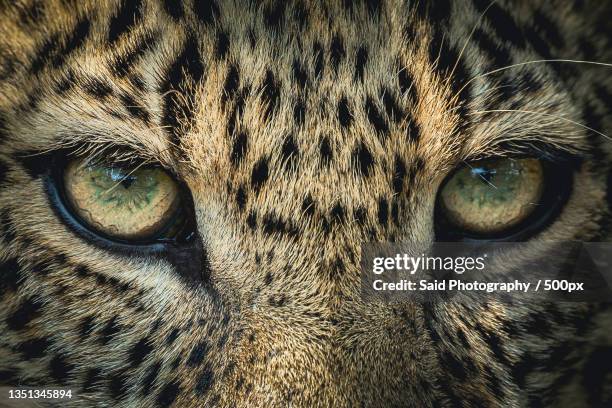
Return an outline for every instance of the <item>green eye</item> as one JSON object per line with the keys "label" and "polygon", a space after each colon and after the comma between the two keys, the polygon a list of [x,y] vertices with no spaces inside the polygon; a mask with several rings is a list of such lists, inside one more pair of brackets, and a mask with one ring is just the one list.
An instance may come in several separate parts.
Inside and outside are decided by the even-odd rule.
{"label": "green eye", "polygon": [[479,235],[495,235],[514,228],[529,218],[539,205],[544,191],[544,168],[539,160],[531,158],[523,159],[503,159],[487,160],[469,164],[456,171],[444,185],[439,194],[439,208],[451,228]]}
{"label": "green eye", "polygon": [[181,204],[179,188],[176,182],[162,169],[153,167],[129,168],[98,164],[87,164],[82,160],[73,160],[66,168],[64,174],[64,190],[67,198],[77,216],[95,230],[113,238],[128,240],[145,240],[167,235],[179,223]]}

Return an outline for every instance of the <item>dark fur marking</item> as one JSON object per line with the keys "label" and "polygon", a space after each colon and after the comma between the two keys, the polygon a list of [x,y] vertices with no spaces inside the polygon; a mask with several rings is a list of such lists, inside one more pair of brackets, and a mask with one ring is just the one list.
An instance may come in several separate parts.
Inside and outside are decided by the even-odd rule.
{"label": "dark fur marking", "polygon": [[214,373],[210,367],[207,364],[203,369],[200,375],[196,384],[195,390],[197,395],[201,396],[207,393],[213,385],[215,381],[214,378]]}
{"label": "dark fur marking", "polygon": [[404,114],[398,104],[396,100],[388,88],[382,88],[380,96],[383,102],[384,107],[388,117],[396,123],[400,122]]}
{"label": "dark fur marking", "polygon": [[518,27],[511,14],[506,11],[499,5],[488,0],[474,0],[474,4],[479,12],[482,13],[486,10],[485,18],[488,19],[491,26],[502,40],[509,42],[514,46],[520,48],[524,48],[525,46],[524,35],[521,29]]}
{"label": "dark fur marking", "polygon": [[236,136],[233,142],[232,147],[231,153],[230,157],[233,164],[236,165],[240,163],[244,157],[247,151],[248,145],[248,141],[246,132],[239,132]]}
{"label": "dark fur marking", "polygon": [[543,34],[547,42],[551,45],[557,48],[561,48],[565,46],[565,42],[559,30],[559,27],[540,10],[536,10],[536,11],[533,15],[533,23],[535,27],[538,27]]}
{"label": "dark fur marking", "polygon": [[106,345],[114,336],[120,332],[121,328],[117,321],[117,317],[115,316],[110,319],[100,333],[100,339],[101,344]]}
{"label": "dark fur marking", "polygon": [[204,24],[211,24],[218,16],[220,11],[216,1],[212,0],[197,0],[193,2],[193,6],[195,14],[200,21]]}
{"label": "dark fur marking", "polygon": [[303,125],[305,121],[306,108],[305,105],[302,100],[297,100],[294,107],[293,117],[297,125]]}
{"label": "dark fur marking", "polygon": [[353,119],[346,96],[342,96],[338,102],[337,108],[338,110],[338,118],[340,125],[344,128],[348,128],[351,124]]}
{"label": "dark fur marking", "polygon": [[401,92],[404,94],[409,91],[409,100],[412,104],[416,104],[418,95],[417,94],[416,87],[414,84],[414,80],[410,72],[405,68],[399,71],[398,75],[398,79]]}
{"label": "dark fur marking", "polygon": [[223,89],[224,91],[221,97],[223,103],[227,102],[228,99],[235,97],[237,91],[238,91],[240,80],[240,76],[238,68],[235,64],[230,65],[225,81]]}
{"label": "dark fur marking", "polygon": [[67,42],[64,47],[55,54],[50,63],[56,68],[60,67],[68,56],[82,45],[89,34],[91,25],[89,19],[83,19],[77,23],[77,25],[68,38]]}
{"label": "dark fur marking", "polygon": [[111,398],[117,401],[124,399],[127,395],[128,387],[127,383],[128,379],[124,374],[116,374],[109,377],[109,383],[108,385],[110,393]]}
{"label": "dark fur marking", "polygon": [[92,332],[93,330],[93,325],[95,320],[95,316],[93,315],[89,315],[82,319],[78,329],[79,337],[82,340],[86,339]]}
{"label": "dark fur marking", "polygon": [[142,382],[141,395],[146,396],[150,395],[151,391],[156,380],[158,376],[162,366],[161,362],[158,361],[150,366],[147,370],[147,373]]}
{"label": "dark fur marking", "polygon": [[251,176],[251,185],[257,192],[261,188],[263,184],[267,181],[269,176],[268,163],[268,158],[260,158],[255,164],[252,171]]}
{"label": "dark fur marking", "polygon": [[369,176],[370,173],[374,164],[374,159],[366,145],[362,142],[353,150],[353,160],[358,171],[365,177]]}
{"label": "dark fur marking", "polygon": [[127,94],[121,94],[120,98],[124,107],[128,112],[131,116],[142,121],[146,123],[150,121],[150,114],[146,109],[139,105],[137,101],[130,95],[126,93]]}
{"label": "dark fur marking", "polygon": [[100,383],[101,381],[102,370],[99,368],[92,368],[87,371],[84,382],[81,390],[85,393],[89,393],[93,391],[95,385]]}
{"label": "dark fur marking", "polygon": [[8,209],[3,209],[5,210],[0,211],[0,232],[2,233],[1,237],[5,243],[9,244],[14,241],[15,237],[15,229],[9,213]]}
{"label": "dark fur marking", "polygon": [[321,157],[321,162],[325,165],[329,165],[333,159],[333,151],[330,142],[328,138],[324,136],[324,137],[321,138],[319,145],[319,150]]}
{"label": "dark fur marking", "polygon": [[590,406],[608,406],[610,401],[604,401],[603,398],[605,394],[606,379],[612,370],[609,363],[612,359],[612,347],[599,346],[593,351],[585,363],[582,373],[583,373],[582,384],[587,392],[588,401]]}
{"label": "dark fur marking", "polygon": [[[22,282],[23,278],[20,267],[18,263],[16,258],[9,258],[0,264],[0,299],[2,298],[4,293],[17,291]],[[0,222],[2,219],[0,217]]]}
{"label": "dark fur marking", "polygon": [[510,53],[505,47],[497,44],[490,35],[478,27],[474,32],[473,37],[474,41],[478,44],[479,48],[489,56],[494,61],[494,68],[500,68],[512,64],[512,59]]}
{"label": "dark fur marking", "polygon": [[330,61],[331,65],[335,72],[337,72],[339,64],[340,64],[345,56],[345,52],[344,45],[342,37],[338,33],[331,39],[330,50]]}
{"label": "dark fur marking", "polygon": [[399,195],[403,190],[404,181],[406,177],[407,172],[405,163],[399,155],[396,155],[395,158],[394,172],[392,182],[392,187],[395,195]]}
{"label": "dark fur marking", "polygon": [[247,225],[248,225],[250,229],[254,231],[257,227],[257,214],[255,211],[251,211],[247,217],[246,222],[247,220]]}
{"label": "dark fur marking", "polygon": [[51,378],[55,380],[58,383],[63,385],[68,383],[68,377],[71,373],[75,366],[75,365],[67,361],[66,356],[61,354],[57,354],[49,363],[49,370]]}
{"label": "dark fur marking", "polygon": [[229,37],[227,33],[223,31],[218,31],[216,40],[215,51],[216,58],[220,60],[224,58],[227,54],[229,50],[230,46],[230,41]]}
{"label": "dark fur marking", "polygon": [[286,6],[285,1],[281,0],[273,0],[264,10],[264,21],[268,28],[274,30],[279,29],[283,21]]}
{"label": "dark fur marking", "polygon": [[357,51],[355,59],[355,80],[359,81],[363,81],[364,73],[365,69],[368,59],[368,51],[366,46],[362,45]]}
{"label": "dark fur marking", "polygon": [[266,106],[264,110],[264,120],[269,120],[272,113],[276,111],[280,102],[280,82],[276,80],[271,70],[267,70],[261,89],[262,94],[262,98]]}
{"label": "dark fur marking", "polygon": [[179,20],[183,17],[184,13],[182,5],[182,1],[172,0],[163,0],[163,6],[165,11],[175,20]]}
{"label": "dark fur marking", "polygon": [[290,221],[286,221],[282,219],[278,216],[272,213],[268,213],[263,216],[262,222],[263,232],[269,235],[274,235],[279,234],[284,235],[288,235],[293,238],[297,236],[299,232],[297,228]]}
{"label": "dark fur marking", "polygon": [[7,317],[6,324],[9,329],[15,331],[24,329],[31,321],[40,316],[42,305],[39,301],[32,297],[29,297],[22,302],[16,310]]}
{"label": "dark fur marking", "polygon": [[42,357],[46,354],[47,350],[52,343],[51,343],[50,339],[44,338],[32,338],[34,339],[29,339],[19,344],[16,349],[22,354],[23,359],[28,360]]}
{"label": "dark fur marking", "polygon": [[332,208],[330,212],[330,219],[335,223],[343,223],[345,219],[345,210],[342,205],[338,202],[332,207]]}
{"label": "dark fur marking", "polygon": [[92,79],[88,80],[84,87],[85,92],[97,99],[103,99],[112,94],[113,90],[110,84],[102,80],[92,78]]}
{"label": "dark fur marking", "polygon": [[158,41],[158,35],[151,33],[146,33],[148,34],[139,37],[137,42],[126,52],[115,59],[112,64],[111,68],[114,74],[120,77],[127,75],[132,66],[148,51],[151,50]]}
{"label": "dark fur marking", "polygon": [[140,365],[145,358],[153,351],[153,347],[149,338],[146,337],[141,339],[136,343],[132,347],[129,352],[129,360],[133,368]]}
{"label": "dark fur marking", "polygon": [[117,14],[110,19],[108,40],[111,45],[119,39],[124,34],[130,31],[133,26],[142,18],[142,0],[126,0],[120,7]]}
{"label": "dark fur marking", "polygon": [[157,404],[163,407],[167,407],[171,405],[176,399],[181,392],[181,388],[177,382],[171,382],[163,386],[157,397]]}
{"label": "dark fur marking", "polygon": [[299,149],[295,140],[293,136],[289,135],[285,140],[282,146],[281,153],[281,159],[285,164],[287,168],[295,168],[297,164],[299,157]]}
{"label": "dark fur marking", "polygon": [[246,193],[244,187],[241,185],[238,189],[236,193],[236,202],[240,211],[243,211],[245,207],[247,199]]}
{"label": "dark fur marking", "polygon": [[388,125],[380,112],[376,106],[375,102],[372,98],[368,96],[365,103],[365,109],[368,119],[370,123],[374,128],[376,132],[384,136],[388,134],[389,130]]}
{"label": "dark fur marking", "polygon": [[200,366],[207,356],[210,349],[209,345],[206,341],[202,341],[195,346],[192,350],[190,354],[186,363],[190,367]]}
{"label": "dark fur marking", "polygon": [[304,199],[302,203],[302,207],[301,208],[303,213],[310,217],[314,215],[316,207],[314,200],[313,200],[311,195],[309,193]]}
{"label": "dark fur marking", "polygon": [[412,142],[417,142],[420,138],[420,126],[416,123],[414,119],[412,119],[408,124],[406,135],[408,140]]}
{"label": "dark fur marking", "polygon": [[297,59],[295,59],[292,65],[292,69],[293,75],[299,87],[299,88],[304,89],[305,86],[308,79],[308,75],[300,63]]}
{"label": "dark fur marking", "polygon": [[380,198],[378,204],[378,210],[377,214],[378,218],[378,222],[384,227],[386,227],[388,223],[389,215],[389,210],[388,201],[384,198]]}
{"label": "dark fur marking", "polygon": [[367,218],[367,212],[365,208],[361,206],[356,209],[354,213],[354,217],[357,223],[361,226],[365,225]]}

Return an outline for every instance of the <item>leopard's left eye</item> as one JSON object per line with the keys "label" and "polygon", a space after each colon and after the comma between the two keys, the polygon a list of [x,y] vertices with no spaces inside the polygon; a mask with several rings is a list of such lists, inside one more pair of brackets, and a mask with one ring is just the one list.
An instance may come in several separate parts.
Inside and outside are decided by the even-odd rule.
{"label": "leopard's left eye", "polygon": [[77,159],[70,162],[63,172],[64,194],[74,215],[91,229],[111,239],[132,242],[148,241],[160,238],[172,238],[184,221],[181,215],[182,204],[179,187],[170,175],[159,167],[125,167],[102,164],[88,164],[83,160]]}
{"label": "leopard's left eye", "polygon": [[501,158],[467,163],[449,176],[442,186],[438,194],[436,213],[437,233],[444,238],[450,237],[454,240],[459,237],[479,239],[495,239],[508,237],[517,238],[517,233],[526,230],[530,230],[547,220],[563,195],[559,186],[567,185],[571,180],[564,179],[567,175],[562,172],[556,174],[557,180],[552,180],[549,164],[534,158]]}

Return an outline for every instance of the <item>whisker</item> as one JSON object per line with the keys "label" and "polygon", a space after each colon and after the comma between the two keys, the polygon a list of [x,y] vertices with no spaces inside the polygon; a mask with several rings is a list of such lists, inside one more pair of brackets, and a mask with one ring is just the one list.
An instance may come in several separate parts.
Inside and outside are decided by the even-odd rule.
{"label": "whisker", "polygon": [[536,115],[552,117],[572,124],[580,127],[595,133],[607,139],[612,139],[611,137],[605,134],[583,124],[567,118],[557,115],[544,112],[530,111],[526,110],[504,109],[493,109],[491,110],[484,110],[476,111],[469,113],[472,115],[478,114],[495,113],[517,113],[532,114]]}
{"label": "whisker", "polygon": [[594,61],[582,60],[560,59],[543,59],[537,60],[527,61],[510,65],[492,70],[482,74],[477,75],[472,78],[465,83],[453,97],[453,99],[457,96],[461,94],[462,91],[476,79],[481,78],[509,69],[528,65],[532,64],[553,62],[554,63],[571,63],[593,65],[599,66],[612,67],[612,63],[606,63]]}

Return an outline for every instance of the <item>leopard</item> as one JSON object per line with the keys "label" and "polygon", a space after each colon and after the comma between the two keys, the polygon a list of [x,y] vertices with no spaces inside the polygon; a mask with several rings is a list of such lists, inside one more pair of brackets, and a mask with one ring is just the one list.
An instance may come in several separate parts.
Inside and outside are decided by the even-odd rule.
{"label": "leopard", "polygon": [[[320,0],[4,0],[0,2],[0,378],[3,406],[122,407],[436,407],[609,406],[612,402],[612,315],[605,302],[507,301],[494,297],[472,302],[398,300],[392,302],[363,296],[362,246],[368,243],[403,242],[428,244],[444,240],[445,227],[436,227],[441,188],[459,165],[484,160],[531,160],[552,162],[552,182],[561,185],[565,197],[547,219],[514,241],[533,243],[552,241],[606,242],[610,238],[612,193],[612,74],[612,3],[598,0]],[[181,207],[181,225],[147,241],[139,232],[141,215],[123,216],[110,231],[103,222],[117,214],[97,211],[78,200],[88,181],[128,169],[120,181],[124,192],[150,179],[168,193],[142,214],[150,231],[158,226],[162,212]],[[23,388],[70,390],[70,398],[36,400],[8,399],[8,391]],[[72,171],[75,160],[94,173]],[[180,204],[163,201],[180,195]]]}

